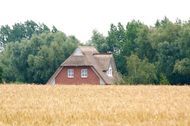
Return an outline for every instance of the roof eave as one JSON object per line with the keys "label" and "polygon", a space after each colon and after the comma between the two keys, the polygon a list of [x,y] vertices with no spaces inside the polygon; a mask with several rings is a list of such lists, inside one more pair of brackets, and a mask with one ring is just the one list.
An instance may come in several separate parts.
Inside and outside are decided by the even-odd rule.
{"label": "roof eave", "polygon": [[72,67],[85,66],[93,66],[91,65],[74,65],[71,64],[67,65],[60,65],[63,67]]}

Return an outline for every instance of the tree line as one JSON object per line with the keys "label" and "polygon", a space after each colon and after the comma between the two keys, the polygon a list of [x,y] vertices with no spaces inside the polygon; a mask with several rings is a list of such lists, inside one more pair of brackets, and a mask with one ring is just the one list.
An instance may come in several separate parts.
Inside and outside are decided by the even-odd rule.
{"label": "tree line", "polygon": [[38,24],[33,21],[27,21],[23,23],[17,23],[11,27],[7,25],[0,28],[0,41],[3,41],[6,45],[5,49],[0,55],[0,80],[5,82],[14,83],[16,82],[21,83],[42,83],[42,84],[46,83],[49,78],[55,71],[62,62],[72,53],[79,43],[79,41],[73,36],[66,36],[63,32],[59,31],[54,25],[51,30],[49,27],[44,24]]}
{"label": "tree line", "polygon": [[130,22],[125,25],[118,23],[117,25],[111,24],[111,26],[107,36],[103,36],[102,34],[97,31],[93,31],[93,35],[89,43],[97,47],[100,52],[104,52],[111,51],[114,55],[117,67],[119,72],[123,75],[124,83],[137,84],[190,84],[190,21],[183,22],[180,20],[176,20],[176,22],[172,22],[166,17],[162,20],[157,20],[154,26],[148,26],[139,21],[134,20]]}
{"label": "tree line", "polygon": [[[126,84],[190,84],[190,21],[186,21],[176,20],[175,22],[171,22],[166,16],[163,20],[157,20],[154,26],[149,26],[139,21],[134,20],[126,24],[128,25],[123,25],[119,22],[117,25],[111,24],[110,29],[107,36],[105,36],[99,32],[94,30],[91,38],[86,45],[93,45],[101,52],[112,52],[115,59],[117,68],[123,79],[121,83]],[[6,44],[5,50],[0,55],[0,81],[9,82],[38,83],[46,83],[49,78],[57,68],[73,51],[77,46],[81,44],[74,36],[67,36],[62,32],[60,31],[54,26],[50,28],[44,24],[39,24],[32,21],[27,21],[23,23],[17,23],[12,26],[5,25],[0,27],[0,40]]]}

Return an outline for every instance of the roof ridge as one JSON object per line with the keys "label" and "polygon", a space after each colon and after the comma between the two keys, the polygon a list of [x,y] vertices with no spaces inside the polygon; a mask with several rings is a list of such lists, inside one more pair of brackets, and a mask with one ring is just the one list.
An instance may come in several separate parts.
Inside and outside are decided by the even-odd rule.
{"label": "roof ridge", "polygon": [[93,53],[93,55],[112,55],[112,53],[108,53],[110,52],[106,53]]}

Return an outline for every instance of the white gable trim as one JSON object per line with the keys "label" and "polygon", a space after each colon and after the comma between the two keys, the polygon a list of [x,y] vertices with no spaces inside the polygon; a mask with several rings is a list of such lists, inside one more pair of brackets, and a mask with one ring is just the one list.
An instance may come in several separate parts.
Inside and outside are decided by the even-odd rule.
{"label": "white gable trim", "polygon": [[100,81],[100,85],[105,85],[106,83],[104,79],[100,76],[93,66],[91,68],[98,77],[99,77]]}
{"label": "white gable trim", "polygon": [[58,67],[54,74],[51,76],[47,83],[48,84],[54,85],[55,83],[55,79],[56,77],[63,68],[64,67]]}

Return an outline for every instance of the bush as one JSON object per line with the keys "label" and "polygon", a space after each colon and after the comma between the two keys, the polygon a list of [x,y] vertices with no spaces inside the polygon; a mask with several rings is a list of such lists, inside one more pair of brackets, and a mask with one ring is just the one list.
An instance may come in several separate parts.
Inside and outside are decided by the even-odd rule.
{"label": "bush", "polygon": [[161,85],[166,84],[170,84],[166,76],[162,74],[160,76],[160,84],[163,84]]}

